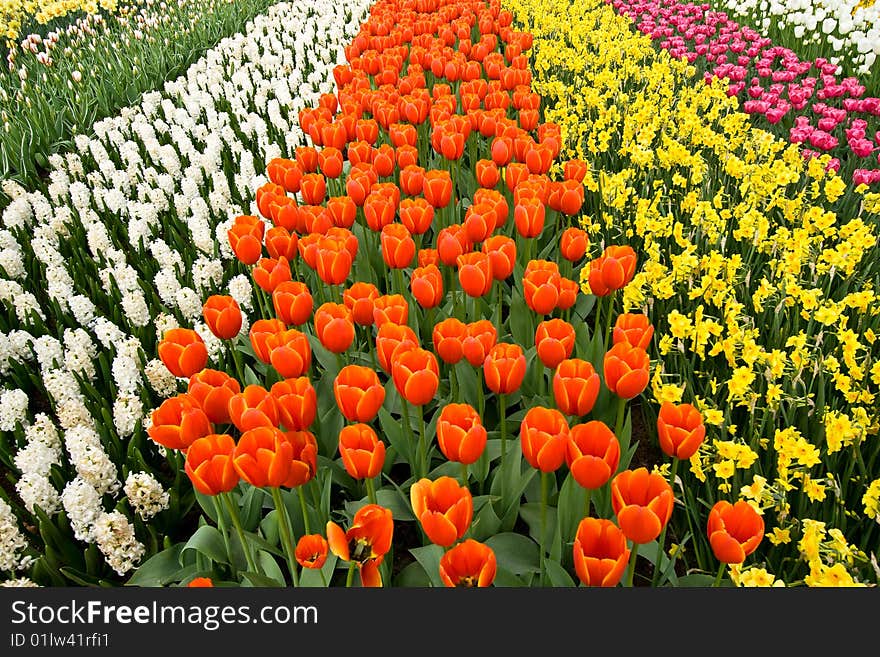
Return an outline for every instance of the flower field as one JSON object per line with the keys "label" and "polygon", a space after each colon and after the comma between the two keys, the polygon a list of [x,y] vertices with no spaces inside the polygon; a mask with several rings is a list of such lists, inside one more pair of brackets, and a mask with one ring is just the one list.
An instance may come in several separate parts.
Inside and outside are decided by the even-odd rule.
{"label": "flower field", "polygon": [[576,587],[875,586],[880,578],[880,244],[880,139],[879,36],[874,3],[715,2],[564,0],[214,1],[59,3],[36,0],[4,8],[8,71],[0,73],[2,180],[0,184],[0,584],[5,586]]}

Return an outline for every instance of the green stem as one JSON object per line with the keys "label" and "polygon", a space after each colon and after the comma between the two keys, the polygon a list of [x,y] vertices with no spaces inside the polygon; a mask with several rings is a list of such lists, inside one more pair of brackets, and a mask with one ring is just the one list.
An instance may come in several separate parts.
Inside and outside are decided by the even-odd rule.
{"label": "green stem", "polygon": [[303,518],[305,533],[307,534],[311,534],[309,520],[306,503],[304,492],[302,486],[298,486],[297,489],[299,499]]}
{"label": "green stem", "polygon": [[548,473],[541,471],[541,498],[540,521],[540,564],[540,571],[541,585],[543,586],[545,582],[545,539],[547,518],[548,494]]}
{"label": "green stem", "polygon": [[618,440],[620,439],[620,435],[623,427],[625,412],[626,404],[627,400],[622,397],[618,399],[618,405],[617,414],[614,433]]}
{"label": "green stem", "polygon": [[501,493],[502,505],[505,505],[505,483],[506,479],[505,472],[506,442],[507,437],[506,424],[506,411],[507,399],[504,393],[499,394],[499,411],[500,421],[501,443],[501,458],[499,471],[501,478]]}
{"label": "green stem", "polygon": [[420,405],[417,409],[420,427],[419,446],[419,456],[420,468],[422,473],[422,477],[426,477],[428,473],[429,467],[427,449],[427,445],[426,426],[424,418],[424,408]]}
{"label": "green stem", "polygon": [[640,545],[633,542],[631,550],[631,556],[629,564],[626,582],[626,587],[633,587],[634,575],[638,553]]}
{"label": "green stem", "polygon": [[468,464],[464,463],[460,463],[462,485],[466,487],[468,486],[469,474],[469,469]]}
{"label": "green stem", "polygon": [[713,587],[720,587],[724,572],[727,564],[721,562],[717,575],[714,582]]}
{"label": "green stem", "polygon": [[368,498],[371,504],[377,504],[377,500],[376,495],[374,479],[368,476],[365,480],[367,490]]}
{"label": "green stem", "polygon": [[323,572],[323,569],[318,569],[319,574],[322,584],[323,587],[325,588],[329,587],[325,576]]}
{"label": "green stem", "polygon": [[346,588],[350,588],[353,582],[354,574],[356,563],[354,562],[350,562],[347,575],[346,582]]}
{"label": "green stem", "polygon": [[[660,582],[661,564],[662,555],[664,554],[664,546],[668,525],[668,521],[662,529],[658,539],[657,551],[652,579],[652,587],[658,586]],[[678,457],[673,457],[670,473],[670,484],[673,490],[673,500],[674,498],[675,479],[679,463]]]}
{"label": "green stem", "polygon": [[401,400],[402,413],[406,431],[409,437],[408,448],[410,460],[410,467],[412,472],[415,473],[416,469],[413,462],[415,460],[412,456],[412,447],[415,440],[411,424],[408,403],[401,395]]}
{"label": "green stem", "polygon": [[280,487],[270,487],[271,494],[279,519],[279,531],[286,555],[289,573],[294,586],[299,587],[294,548],[292,542],[292,535],[286,510],[281,495]]}
{"label": "green stem", "polygon": [[614,292],[612,291],[607,298],[608,299],[606,313],[605,323],[604,346],[606,352],[608,352],[613,312]]}
{"label": "green stem", "polygon": [[232,570],[233,578],[237,580],[237,569],[232,554],[230,541],[224,513],[221,506],[220,501],[216,495],[212,497],[212,499],[217,517],[217,521],[218,527],[223,537],[224,545],[226,553],[229,558]]}
{"label": "green stem", "polygon": [[231,519],[238,535],[247,564],[250,572],[260,573],[256,566],[254,558],[251,552],[249,543],[245,540],[245,535],[236,506],[233,502],[228,492],[220,494],[230,514]]}
{"label": "green stem", "polygon": [[592,493],[592,489],[586,489],[585,501],[584,508],[584,516],[585,518],[590,516],[591,508]]}
{"label": "green stem", "polygon": [[503,288],[500,284],[495,286],[495,291],[497,298],[497,312],[498,318],[496,327],[499,341],[503,340],[504,336],[503,331]]}

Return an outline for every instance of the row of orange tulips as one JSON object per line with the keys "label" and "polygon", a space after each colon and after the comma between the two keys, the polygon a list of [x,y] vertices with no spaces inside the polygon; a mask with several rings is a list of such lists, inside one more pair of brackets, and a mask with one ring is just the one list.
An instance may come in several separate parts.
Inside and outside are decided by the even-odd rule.
{"label": "row of orange tulips", "polygon": [[[259,316],[243,338],[241,308],[231,296],[213,295],[205,301],[204,320],[216,337],[231,341],[233,360],[209,365],[208,349],[195,331],[178,328],[165,334],[158,353],[171,372],[188,380],[187,391],[165,401],[152,415],[151,439],[182,454],[185,471],[200,494],[217,498],[217,522],[233,522],[249,572],[266,572],[257,553],[271,538],[242,530],[237,492],[245,483],[270,494],[291,584],[300,582],[297,567],[319,570],[323,584],[332,583],[335,569],[327,570],[328,551],[349,565],[345,581],[350,586],[356,569],[364,586],[380,585],[397,572],[385,560],[395,547],[394,526],[409,516],[418,522],[424,546],[399,544],[399,552],[432,549],[439,570],[421,575],[448,585],[487,586],[504,570],[506,583],[573,585],[567,566],[584,585],[633,584],[640,547],[656,541],[655,572],[671,577],[663,539],[675,507],[675,468],[694,452],[706,435],[701,416],[691,404],[664,404],[658,419],[659,446],[672,460],[671,476],[629,465],[636,447],[630,444],[629,402],[641,395],[650,382],[652,325],[645,314],[614,314],[615,294],[634,277],[639,257],[628,245],[607,245],[593,258],[588,234],[571,223],[582,210],[586,166],[578,161],[564,162],[561,181],[551,177],[562,142],[558,127],[541,121],[541,98],[531,90],[527,55],[531,36],[511,29],[511,17],[496,0],[380,0],[335,72],[338,90],[299,117],[313,144],[268,164],[268,182],[257,190],[258,215],[238,217],[228,233],[230,246],[255,283]],[[750,505],[722,502],[711,511],[707,533],[721,565],[743,562],[761,540],[764,524]],[[329,501],[307,500],[306,487],[322,476],[347,499],[341,525],[330,517]],[[517,569],[505,539],[526,524],[538,563]],[[407,508],[378,504],[377,479],[386,500],[402,494]],[[363,488],[348,484],[329,466],[338,450],[341,469]],[[326,528],[326,537],[311,531],[314,518]],[[288,502],[287,490],[295,490],[301,508]],[[519,422],[519,431],[508,435],[507,422]]]}

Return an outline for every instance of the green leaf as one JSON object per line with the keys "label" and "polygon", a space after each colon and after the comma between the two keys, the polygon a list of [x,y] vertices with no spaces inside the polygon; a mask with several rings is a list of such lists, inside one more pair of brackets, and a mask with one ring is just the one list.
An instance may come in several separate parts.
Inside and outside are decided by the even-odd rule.
{"label": "green leaf", "polygon": [[376,491],[377,503],[391,510],[394,522],[405,521],[414,521],[416,519],[412,512],[409,499],[404,497],[398,488],[395,490],[384,488]]}
{"label": "green leaf", "polygon": [[[530,502],[520,505],[520,516],[529,527],[529,535],[533,538],[535,542],[539,542],[541,531],[541,503],[537,502]],[[545,544],[545,548],[549,549],[551,547],[550,542],[556,530],[557,516],[555,507],[548,506],[546,513]]]}
{"label": "green leaf", "polygon": [[430,544],[432,545],[409,549],[410,553],[415,557],[418,563],[422,566],[430,581],[430,585],[434,587],[443,587],[444,585],[439,574],[439,563],[444,553],[444,549],[438,545]]}
{"label": "green leaf", "polygon": [[575,582],[569,573],[564,569],[560,563],[552,559],[545,560],[545,569],[549,578],[550,582],[553,587],[572,587],[576,586]]}
{"label": "green leaf", "polygon": [[539,560],[538,547],[534,541],[523,535],[511,532],[505,532],[489,538],[484,542],[494,551],[499,568],[504,568],[515,574],[538,572],[539,568]]}
{"label": "green leaf", "polygon": [[712,587],[714,583],[715,578],[711,575],[703,573],[694,573],[678,578],[678,586],[683,587]]}
{"label": "green leaf", "polygon": [[262,574],[248,571],[241,573],[244,580],[243,586],[266,588],[278,588],[280,587],[279,583],[272,578]]}
{"label": "green leaf", "polygon": [[183,565],[182,559],[188,550],[194,550],[202,554],[217,563],[228,563],[229,558],[226,552],[224,542],[221,534],[216,527],[209,525],[203,525],[197,529],[193,535],[184,546],[180,554],[181,561],[180,565]]}
{"label": "green leaf", "polygon": [[532,326],[531,311],[518,291],[514,290],[512,296],[509,312],[509,325],[512,337],[517,344],[524,345],[530,345],[534,343],[534,336]]}
{"label": "green leaf", "polygon": [[180,556],[184,547],[182,543],[178,543],[154,555],[138,567],[134,573],[125,584],[126,586],[161,587],[173,582],[181,580],[180,573],[188,569],[180,567]]}
{"label": "green leaf", "polygon": [[564,543],[569,544],[573,543],[578,525],[585,515],[585,508],[586,490],[575,482],[573,477],[569,472],[560,490],[557,511],[560,537]]}
{"label": "green leaf", "polygon": [[412,462],[412,446],[408,436],[404,430],[401,422],[395,420],[386,409],[383,407],[379,409],[378,416],[381,430],[384,438],[387,438],[389,443],[401,457],[408,462]]}
{"label": "green leaf", "polygon": [[492,504],[485,504],[476,514],[469,530],[471,539],[482,541],[498,533],[501,527],[501,520],[498,516]]}
{"label": "green leaf", "polygon": [[406,587],[423,588],[431,586],[431,581],[421,564],[417,561],[409,564],[400,571],[393,581],[394,587]]}
{"label": "green leaf", "polygon": [[504,587],[508,588],[517,587],[525,587],[526,584],[523,580],[507,569],[499,565],[496,570],[496,575],[493,583],[495,587]]}
{"label": "green leaf", "polygon": [[338,560],[335,554],[330,553],[321,569],[308,569],[304,568],[300,570],[299,582],[301,587],[309,587],[313,588],[324,587],[325,585],[321,578],[322,573],[328,585],[329,585]]}
{"label": "green leaf", "polygon": [[257,558],[260,568],[266,576],[275,581],[277,586],[286,586],[285,577],[275,558],[269,553],[263,550],[257,550]]}

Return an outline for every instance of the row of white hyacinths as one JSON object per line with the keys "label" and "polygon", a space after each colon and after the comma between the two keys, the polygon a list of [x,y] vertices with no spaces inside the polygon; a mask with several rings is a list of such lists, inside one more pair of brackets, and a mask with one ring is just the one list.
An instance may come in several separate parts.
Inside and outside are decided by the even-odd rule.
{"label": "row of white hyacinths", "polygon": [[[76,151],[52,157],[48,194],[27,191],[8,181],[2,187],[13,199],[3,213],[0,234],[0,300],[6,305],[9,330],[0,335],[0,371],[5,385],[0,397],[0,431],[24,444],[14,458],[21,475],[15,487],[22,506],[31,512],[35,504],[50,515],[63,508],[78,540],[97,544],[107,563],[121,576],[131,570],[146,553],[125,508],[145,521],[168,506],[168,494],[149,472],[131,472],[120,482],[126,450],[108,450],[108,442],[125,442],[143,429],[155,404],[177,389],[178,382],[155,355],[156,341],[180,322],[195,326],[215,356],[223,347],[201,320],[202,299],[213,293],[234,295],[245,311],[252,308],[250,278],[237,274],[225,232],[238,214],[256,214],[253,192],[265,179],[264,164],[272,157],[291,153],[306,141],[297,123],[298,111],[333,89],[332,67],[344,61],[344,50],[365,18],[369,2],[300,1],[274,5],[237,35],[223,40],[177,80],[166,82],[164,91],[147,94],[139,105],[95,125],[96,137],[77,136]],[[7,583],[28,584],[28,577],[16,577],[34,561],[12,507],[0,498],[0,577],[11,576]],[[29,410],[27,387],[34,382],[50,401],[55,417]],[[49,471],[57,464],[70,475],[61,491],[54,486]],[[47,300],[42,306],[32,290],[45,290]],[[113,510],[106,510],[102,500],[113,499]]]}
{"label": "row of white hyacinths", "polygon": [[[795,41],[791,43],[780,43],[800,54],[804,45],[816,44],[825,46],[824,51],[830,50],[834,54],[827,58],[834,64],[848,63],[858,76],[868,76],[880,54],[880,2],[868,3],[862,0],[717,0],[715,6],[727,11],[731,17],[748,19],[749,24],[767,34],[772,30],[791,33]],[[875,74],[880,75],[879,65]]]}

